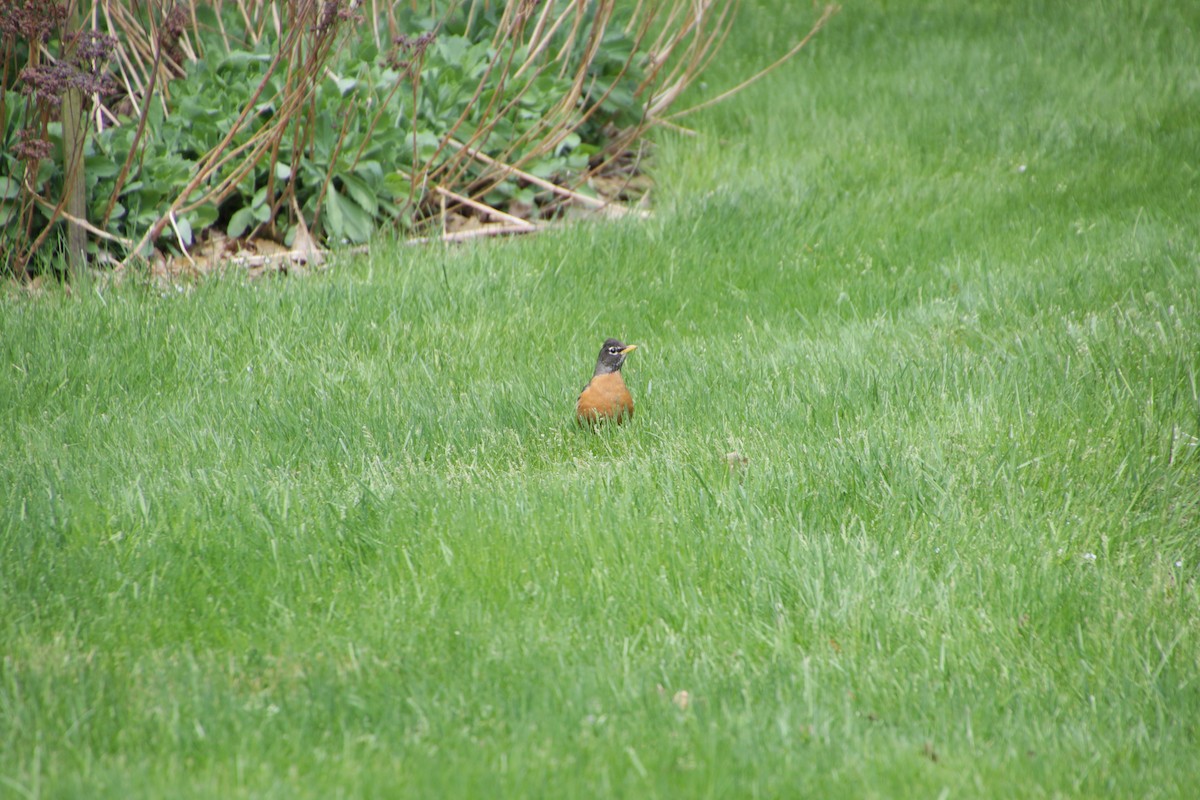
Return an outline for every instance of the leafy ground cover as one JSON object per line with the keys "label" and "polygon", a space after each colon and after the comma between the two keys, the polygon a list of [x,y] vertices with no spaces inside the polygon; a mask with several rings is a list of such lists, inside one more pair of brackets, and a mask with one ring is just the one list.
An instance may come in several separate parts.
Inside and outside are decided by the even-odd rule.
{"label": "leafy ground cover", "polygon": [[[692,120],[700,135],[665,138],[658,153],[662,187],[653,220],[571,228],[531,239],[456,249],[377,248],[305,280],[215,281],[168,294],[136,286],[3,298],[0,408],[0,784],[12,797],[737,796],[1190,796],[1199,773],[1200,567],[1200,249],[1197,245],[1195,10],[1112,1],[1076,7],[1023,3],[858,4],[845,8],[795,68]],[[571,427],[571,406],[606,335],[641,344],[624,368],[639,405],[633,424],[591,435]],[[748,4],[722,73],[735,76],[788,35],[789,2]]]}
{"label": "leafy ground cover", "polygon": [[[527,232],[572,210],[628,210],[618,204],[641,196],[643,141],[716,54],[736,13],[728,0],[642,4],[554,2],[349,2],[345,0],[233,0],[190,7],[182,5],[100,4],[7,0],[0,7],[0,269],[15,277],[84,267],[144,265],[166,273],[169,253],[195,273],[257,238],[311,259],[314,244],[364,243],[380,229],[474,237],[483,225]],[[815,21],[814,33],[835,9]]]}

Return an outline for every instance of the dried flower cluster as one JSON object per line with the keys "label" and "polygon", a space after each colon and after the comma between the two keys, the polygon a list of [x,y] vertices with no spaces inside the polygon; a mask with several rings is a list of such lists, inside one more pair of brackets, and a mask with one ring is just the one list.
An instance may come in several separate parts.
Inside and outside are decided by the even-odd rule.
{"label": "dried flower cluster", "polygon": [[37,136],[33,132],[24,129],[17,132],[17,141],[12,148],[13,153],[20,159],[24,161],[38,161],[50,158],[53,153],[53,143]]}
{"label": "dried flower cluster", "polygon": [[103,70],[105,64],[110,60],[118,45],[118,39],[114,36],[94,30],[86,30],[78,33],[73,37],[74,47],[74,61],[82,69],[87,69],[97,73]]}
{"label": "dried flower cluster", "polygon": [[[18,75],[19,91],[26,96],[54,107],[60,105],[63,94],[69,89],[77,89],[85,95],[106,94],[114,90],[115,86],[107,74],[107,65],[118,43],[116,37],[88,29],[71,37],[67,58],[24,68]],[[27,3],[7,2],[0,11],[0,28],[6,33],[12,33],[14,28],[23,36],[33,35],[43,38],[48,37],[54,26],[64,21],[65,8],[59,4],[33,5],[32,9]]]}
{"label": "dried flower cluster", "polygon": [[354,9],[358,6],[358,2],[343,2],[343,0],[324,0],[316,25],[314,27],[316,33],[323,35],[335,30],[339,23],[358,20]]}
{"label": "dried flower cluster", "polygon": [[420,65],[423,61],[426,50],[437,38],[435,33],[427,32],[415,37],[401,34],[393,39],[394,48],[387,61],[388,65],[411,75]]}
{"label": "dried flower cluster", "polygon": [[47,41],[51,32],[61,27],[67,18],[67,8],[65,3],[42,0],[0,0],[0,33],[33,41]]}
{"label": "dried flower cluster", "polygon": [[93,62],[82,68],[76,64],[65,61],[59,61],[54,63],[24,68],[19,75],[21,93],[38,101],[57,107],[60,103],[65,92],[72,88],[77,89],[86,96],[111,93],[115,87],[108,75],[101,71],[103,67]]}
{"label": "dried flower cluster", "polygon": [[184,51],[180,45],[180,41],[187,29],[190,21],[187,8],[181,4],[176,4],[167,15],[160,30],[160,43],[163,53],[178,65],[185,60]]}

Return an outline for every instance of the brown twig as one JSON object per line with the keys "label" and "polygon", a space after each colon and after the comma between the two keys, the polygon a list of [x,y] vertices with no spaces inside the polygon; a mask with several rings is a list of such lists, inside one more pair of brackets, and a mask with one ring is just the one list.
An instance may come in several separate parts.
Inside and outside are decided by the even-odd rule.
{"label": "brown twig", "polygon": [[[127,247],[133,243],[129,240],[112,234],[93,225],[86,220],[72,216],[64,210],[59,210],[58,215],[67,220],[82,227],[93,235],[106,240],[115,242]],[[56,205],[38,194],[27,182],[23,185],[30,197],[45,209],[53,210]]]}
{"label": "brown twig", "polygon": [[513,226],[531,228],[536,227],[533,223],[502,211],[494,207],[438,186],[434,189],[437,194],[491,216],[504,220]]}
{"label": "brown twig", "polygon": [[196,173],[192,179],[172,203],[167,211],[145,232],[134,251],[139,252],[149,242],[157,238],[167,223],[168,215],[177,211],[187,198],[218,169],[221,164],[229,160],[230,156],[222,156],[227,150],[235,137],[241,130],[247,118],[283,61],[283,55],[291,49],[287,44],[293,44],[304,29],[304,25],[298,25],[290,29],[284,44],[276,52],[259,84],[243,107],[241,112],[222,141],[200,160]]}
{"label": "brown twig", "polygon": [[145,131],[150,107],[150,100],[153,96],[157,82],[158,71],[161,57],[161,47],[155,46],[155,59],[149,77],[149,82],[145,92],[145,100],[142,104],[137,126],[131,145],[116,179],[108,201],[101,216],[100,228],[107,227],[112,212],[124,186]]}
{"label": "brown twig", "polygon": [[405,244],[414,245],[438,242],[451,243],[486,237],[530,233],[544,229],[547,225],[506,225],[496,224],[473,229],[451,232],[447,232],[435,237],[421,237],[405,240]]}

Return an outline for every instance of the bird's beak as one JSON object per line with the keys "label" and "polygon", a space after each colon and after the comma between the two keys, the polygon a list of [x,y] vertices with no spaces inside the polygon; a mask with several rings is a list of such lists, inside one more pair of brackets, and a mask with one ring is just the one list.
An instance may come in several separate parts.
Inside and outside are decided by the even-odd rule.
{"label": "bird's beak", "polygon": [[624,355],[629,353],[637,349],[637,345],[627,345],[624,349],[620,351],[620,354]]}

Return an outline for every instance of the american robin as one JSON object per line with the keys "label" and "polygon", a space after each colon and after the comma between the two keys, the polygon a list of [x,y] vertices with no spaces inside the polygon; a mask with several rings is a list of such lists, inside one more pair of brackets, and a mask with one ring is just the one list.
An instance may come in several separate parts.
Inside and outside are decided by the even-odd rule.
{"label": "american robin", "polygon": [[637,345],[626,345],[616,339],[609,338],[605,341],[599,354],[593,376],[579,396],[576,409],[577,422],[594,424],[602,420],[612,419],[619,423],[626,417],[632,417],[634,409],[633,399],[620,374],[621,367],[628,353],[636,349]]}

